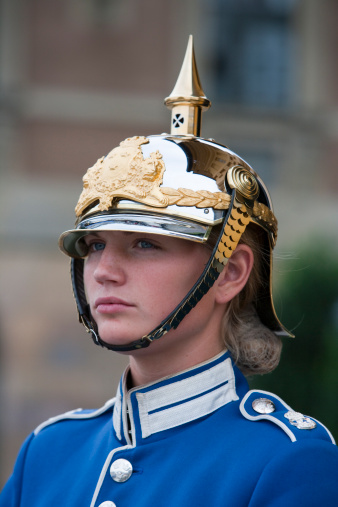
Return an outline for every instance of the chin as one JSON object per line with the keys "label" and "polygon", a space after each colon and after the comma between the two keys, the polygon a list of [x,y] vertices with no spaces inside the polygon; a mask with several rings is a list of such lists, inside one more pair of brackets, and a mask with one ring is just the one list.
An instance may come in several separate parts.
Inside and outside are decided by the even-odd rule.
{"label": "chin", "polygon": [[140,339],[143,336],[149,332],[149,329],[144,331],[138,327],[134,332],[132,329],[119,329],[119,326],[114,326],[113,330],[111,325],[109,326],[99,326],[99,335],[102,341],[103,341],[109,345],[127,345],[130,343]]}
{"label": "chin", "polygon": [[99,335],[101,340],[109,345],[126,345],[140,338],[141,337],[138,337],[114,333],[115,334],[109,333],[100,333],[99,331]]}

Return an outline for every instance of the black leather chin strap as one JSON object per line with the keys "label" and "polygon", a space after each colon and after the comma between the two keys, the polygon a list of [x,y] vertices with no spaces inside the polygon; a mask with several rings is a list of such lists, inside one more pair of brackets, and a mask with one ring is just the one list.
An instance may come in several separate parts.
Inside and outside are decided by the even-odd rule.
{"label": "black leather chin strap", "polygon": [[118,351],[130,351],[148,347],[153,340],[157,340],[167,333],[172,329],[176,329],[185,316],[192,310],[213,285],[217,279],[237,245],[241,236],[250,220],[248,208],[236,199],[236,190],[232,190],[232,194],[230,206],[224,219],[223,226],[216,244],[210,258],[201,275],[190,291],[176,307],[158,326],[145,336],[126,345],[112,345],[105,342],[99,336],[97,325],[91,315],[89,306],[86,298],[83,277],[84,259],[72,259],[71,264],[71,275],[74,294],[79,314],[79,320],[85,327],[87,332],[91,333],[95,343],[111,350]]}

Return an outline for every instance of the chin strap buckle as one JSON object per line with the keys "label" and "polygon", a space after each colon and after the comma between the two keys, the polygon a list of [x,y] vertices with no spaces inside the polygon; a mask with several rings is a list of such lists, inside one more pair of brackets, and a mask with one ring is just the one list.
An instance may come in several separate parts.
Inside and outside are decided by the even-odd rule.
{"label": "chin strap buckle", "polygon": [[94,329],[93,325],[92,324],[87,318],[85,315],[79,315],[80,322],[82,323],[85,328],[87,333],[91,334],[93,339],[95,343],[99,345],[100,343],[98,335]]}

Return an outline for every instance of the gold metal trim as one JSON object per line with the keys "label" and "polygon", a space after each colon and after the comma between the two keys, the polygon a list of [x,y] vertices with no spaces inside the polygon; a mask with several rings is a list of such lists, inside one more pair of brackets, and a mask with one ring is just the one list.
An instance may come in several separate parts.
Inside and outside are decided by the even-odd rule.
{"label": "gold metal trim", "polygon": [[239,165],[237,165],[229,169],[227,173],[227,180],[229,185],[231,189],[236,189],[237,193],[237,197],[247,203],[251,207],[253,206],[253,202],[257,200],[260,192],[259,187],[257,180],[253,174],[249,170]]}
{"label": "gold metal trim", "polygon": [[218,250],[215,255],[215,259],[224,265],[231,256],[234,251],[235,250],[242,235],[250,221],[250,216],[245,205],[235,202],[226,225],[220,242],[218,248]]}
{"label": "gold metal trim", "polygon": [[162,182],[165,166],[161,155],[158,150],[144,159],[140,145],[149,143],[148,138],[136,136],[123,141],[105,157],[101,157],[93,167],[89,168],[83,178],[84,187],[75,210],[78,217],[94,202],[99,201],[98,210],[107,211],[111,206],[114,198],[125,198],[135,200],[153,206],[167,207],[168,199],[159,189]]}
{"label": "gold metal trim", "polygon": [[204,94],[200,81],[197,68],[193,44],[193,37],[191,34],[189,37],[187,48],[181,70],[175,86],[170,96],[165,99],[165,105],[172,110],[171,123],[171,134],[180,135],[189,135],[200,136],[201,130],[201,123],[202,111],[207,109],[211,106],[211,102]]}

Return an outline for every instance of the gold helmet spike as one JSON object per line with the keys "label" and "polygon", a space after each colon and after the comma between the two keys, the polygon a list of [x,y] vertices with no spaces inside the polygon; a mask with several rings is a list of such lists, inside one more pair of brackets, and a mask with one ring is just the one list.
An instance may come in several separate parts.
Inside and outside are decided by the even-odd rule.
{"label": "gold helmet spike", "polygon": [[193,36],[190,34],[182,67],[176,84],[170,96],[165,99],[165,105],[172,110],[171,123],[171,134],[178,135],[187,135],[200,136],[201,132],[201,121],[202,111],[207,109],[211,106],[211,102],[205,95],[201,85],[196,64],[193,43]]}

